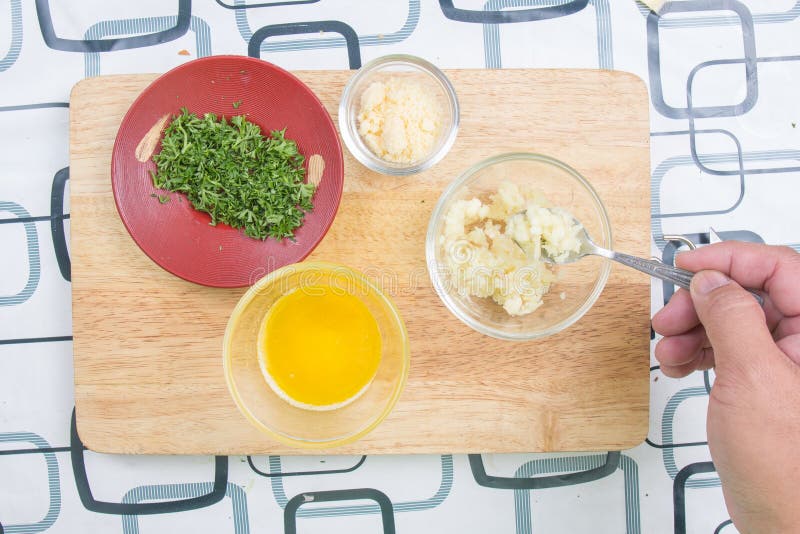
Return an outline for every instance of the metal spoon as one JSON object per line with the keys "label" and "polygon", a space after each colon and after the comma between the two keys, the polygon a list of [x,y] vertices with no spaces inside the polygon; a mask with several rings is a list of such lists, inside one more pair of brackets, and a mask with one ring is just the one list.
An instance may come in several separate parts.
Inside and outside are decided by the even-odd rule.
{"label": "metal spoon", "polygon": [[[541,260],[547,263],[556,264],[566,264],[574,262],[587,255],[597,255],[615,261],[659,279],[671,282],[677,286],[688,290],[694,273],[689,271],[668,265],[656,260],[649,260],[603,248],[592,241],[585,228],[580,222],[572,217],[573,224],[580,225],[580,231],[577,236],[580,242],[580,247],[578,251],[571,251],[566,257],[555,259],[543,248]],[[754,291],[747,289],[763,307],[763,297]],[[515,241],[518,246],[525,252],[523,247]],[[526,212],[521,212],[514,215],[522,215]]]}

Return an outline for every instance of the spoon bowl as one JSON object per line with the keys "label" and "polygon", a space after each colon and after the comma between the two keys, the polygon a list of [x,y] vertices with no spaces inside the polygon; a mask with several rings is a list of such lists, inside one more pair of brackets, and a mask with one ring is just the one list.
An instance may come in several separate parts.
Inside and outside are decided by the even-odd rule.
{"label": "spoon bowl", "polygon": [[[588,255],[600,256],[617,262],[645,273],[655,278],[668,281],[680,287],[688,290],[694,273],[680,268],[668,265],[653,259],[645,259],[607,249],[598,245],[592,240],[584,226],[576,219],[570,216],[573,224],[580,227],[575,236],[579,243],[578,248],[554,256],[551,251],[542,246],[540,259],[546,263],[559,265],[572,263]],[[763,307],[763,297],[752,290],[748,290],[759,303]],[[515,242],[522,250],[527,253],[526,249],[519,243]],[[527,210],[514,215],[524,215]],[[548,208],[552,212],[556,211],[552,208]],[[563,214],[563,210],[558,211]]]}

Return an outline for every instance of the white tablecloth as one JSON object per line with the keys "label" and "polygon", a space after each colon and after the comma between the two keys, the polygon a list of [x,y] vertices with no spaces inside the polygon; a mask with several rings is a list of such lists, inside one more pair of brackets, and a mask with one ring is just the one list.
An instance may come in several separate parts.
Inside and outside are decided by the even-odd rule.
{"label": "white tablecloth", "polygon": [[[701,245],[715,239],[744,239],[800,247],[800,98],[800,0],[693,0],[673,2],[660,20],[632,0],[402,0],[362,2],[339,0],[180,0],[98,1],[0,0],[0,532],[353,532],[733,533],[705,439],[705,410],[713,373],[675,380],[662,376],[654,360],[651,372],[651,422],[648,440],[634,450],[596,454],[381,457],[136,457],[85,452],[70,427],[73,408],[70,310],[68,124],[70,87],[82,78],[102,74],[164,71],[193,58],[216,54],[257,55],[286,68],[355,68],[373,57],[400,52],[420,55],[445,68],[570,67],[617,69],[636,73],[648,83],[651,95],[652,167],[652,254],[670,262],[678,242],[664,239],[665,234],[683,236]],[[322,20],[342,21],[357,33],[360,46],[347,48],[342,35],[317,33],[252,39],[257,30],[269,26]],[[661,307],[673,290],[659,282],[652,285],[652,311]],[[298,506],[303,494],[331,501]],[[481,463],[489,477],[502,477],[495,488],[479,475]],[[558,482],[533,478],[576,472]],[[526,489],[516,489],[512,477],[528,480]]]}

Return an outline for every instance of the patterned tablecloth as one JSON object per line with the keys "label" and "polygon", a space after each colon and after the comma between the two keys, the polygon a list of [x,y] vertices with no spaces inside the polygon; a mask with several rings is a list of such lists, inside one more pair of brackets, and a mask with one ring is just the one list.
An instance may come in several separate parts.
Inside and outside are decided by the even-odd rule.
{"label": "patterned tablecloth", "polygon": [[[68,121],[70,88],[80,79],[101,74],[165,71],[190,59],[215,54],[257,55],[287,68],[358,68],[363,60],[401,51],[422,56],[443,67],[583,67],[631,71],[648,82],[651,97],[652,165],[652,254],[670,263],[681,238],[701,244],[720,239],[739,239],[800,247],[800,98],[800,0],[690,0],[668,3],[660,19],[633,0],[439,0],[348,1],[344,0],[108,0],[0,0],[0,533],[71,532],[458,532],[733,533],[706,442],[704,420],[713,372],[674,381],[662,375],[654,360],[651,372],[651,425],[646,442],[633,450],[595,454],[380,457],[138,457],[85,452],[71,425],[73,407],[70,308]],[[357,45],[337,34],[300,34],[305,22],[335,19],[358,35]],[[652,284],[652,309],[659,309],[674,291],[671,285]],[[297,35],[264,38],[276,24]],[[304,495],[327,501],[304,505]],[[571,473],[557,480],[540,478],[556,473]],[[492,485],[486,476],[502,477]]]}

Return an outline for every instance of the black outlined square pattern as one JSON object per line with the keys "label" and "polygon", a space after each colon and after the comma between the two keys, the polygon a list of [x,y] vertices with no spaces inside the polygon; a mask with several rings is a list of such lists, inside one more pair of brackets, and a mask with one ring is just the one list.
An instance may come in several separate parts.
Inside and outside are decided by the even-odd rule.
{"label": "black outlined square pattern", "polygon": [[356,463],[348,468],[319,470],[299,471],[295,471],[285,472],[281,471],[275,472],[266,472],[261,470],[256,466],[252,456],[247,456],[247,460],[250,467],[256,474],[268,478],[302,476],[314,475],[313,476],[348,473],[356,470],[362,466],[366,460],[366,455],[362,455]]}
{"label": "black outlined square pattern", "polygon": [[191,19],[191,0],[179,0],[177,20],[175,26],[166,30],[149,34],[120,38],[89,40],[66,39],[56,35],[50,9],[49,0],[36,0],[36,9],[43,38],[48,47],[56,50],[85,53],[114,51],[151,46],[175,40],[187,33]]}
{"label": "black outlined square pattern", "polygon": [[479,485],[490,488],[499,489],[528,490],[552,488],[585,483],[603,478],[615,472],[619,466],[620,458],[620,452],[613,451],[608,453],[604,464],[596,468],[574,473],[525,478],[517,477],[499,477],[487,475],[481,455],[477,454],[468,455],[470,466],[475,480]]}
{"label": "black outlined square pattern", "polygon": [[487,11],[462,9],[455,7],[453,0],[439,0],[440,6],[444,15],[449,19],[461,22],[485,24],[496,24],[524,22],[550,19],[567,16],[583,10],[588,4],[588,0],[574,0],[560,5],[526,9]]}
{"label": "black outlined square pattern", "polygon": [[227,9],[237,10],[240,9],[249,9],[267,7],[292,6],[294,5],[311,4],[319,2],[321,0],[275,0],[275,1],[250,4],[245,3],[239,4],[227,4],[221,0],[216,0],[217,4]]}
{"label": "black outlined square pattern", "polygon": [[[716,472],[715,465],[711,462],[700,462],[688,465],[679,471],[674,480],[673,485],[674,527],[675,534],[686,534],[686,484],[689,479],[696,474]],[[724,526],[724,522],[718,529]]]}
{"label": "black outlined square pattern", "polygon": [[93,512],[120,515],[144,515],[170,513],[191,510],[206,507],[215,504],[223,499],[227,490],[228,468],[228,456],[215,456],[215,473],[212,491],[205,495],[180,500],[139,503],[119,503],[99,501],[93,497],[86,469],[84,452],[85,448],[78,435],[77,431],[75,411],[73,411],[71,422],[71,461],[77,489],[80,499],[86,509]]}
{"label": "black outlined square pattern", "polygon": [[66,183],[69,179],[69,167],[65,167],[58,171],[54,177],[51,192],[51,211],[50,215],[51,233],[54,250],[60,272],[65,281],[71,281],[71,261],[69,255],[66,239],[64,224],[65,219],[69,218],[69,214],[64,214],[64,200]]}
{"label": "black outlined square pattern", "polygon": [[248,56],[260,59],[261,45],[268,37],[301,34],[325,32],[337,33],[343,36],[346,42],[349,64],[350,69],[356,70],[361,67],[360,45],[358,36],[352,27],[343,22],[334,20],[318,21],[280,24],[262,27],[254,33],[248,44]]}
{"label": "black outlined square pattern", "polygon": [[380,509],[384,534],[395,534],[395,526],[393,506],[387,495],[375,489],[367,488],[336,490],[302,493],[290,499],[284,510],[284,534],[297,534],[297,511],[303,505],[309,503],[357,500],[371,500],[377,503]]}

